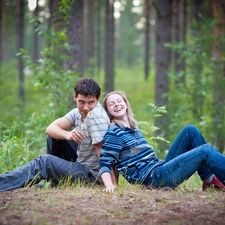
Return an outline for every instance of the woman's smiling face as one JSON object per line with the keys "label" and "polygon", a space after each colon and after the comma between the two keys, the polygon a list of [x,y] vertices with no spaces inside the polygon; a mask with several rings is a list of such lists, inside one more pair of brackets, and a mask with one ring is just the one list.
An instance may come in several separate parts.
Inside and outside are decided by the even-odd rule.
{"label": "woman's smiling face", "polygon": [[107,111],[108,109],[109,114],[113,117],[117,119],[122,119],[126,114],[127,109],[127,105],[123,98],[118,94],[113,94],[109,96],[108,97],[106,101]]}

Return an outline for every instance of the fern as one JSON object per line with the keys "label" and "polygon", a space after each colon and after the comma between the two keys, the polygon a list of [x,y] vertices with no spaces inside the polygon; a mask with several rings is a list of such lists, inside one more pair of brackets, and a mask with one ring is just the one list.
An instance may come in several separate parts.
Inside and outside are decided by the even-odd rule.
{"label": "fern", "polygon": [[147,110],[150,116],[150,121],[152,122],[142,121],[141,121],[138,123],[141,130],[143,134],[148,142],[153,148],[158,146],[158,141],[162,141],[167,143],[171,143],[169,141],[164,138],[159,136],[155,134],[160,128],[156,126],[155,125],[155,119],[162,116],[167,113],[166,107],[164,106],[159,106],[159,107],[152,103],[148,103],[147,106]]}

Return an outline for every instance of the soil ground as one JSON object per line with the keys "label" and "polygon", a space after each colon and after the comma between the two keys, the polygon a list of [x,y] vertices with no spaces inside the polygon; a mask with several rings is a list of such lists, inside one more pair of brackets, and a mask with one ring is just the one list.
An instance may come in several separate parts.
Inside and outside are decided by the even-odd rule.
{"label": "soil ground", "polygon": [[125,188],[124,190],[118,190],[113,193],[105,193],[101,187],[90,188],[85,186],[80,188],[65,187],[38,189],[33,187],[14,190],[0,193],[0,224],[3,225],[61,225],[80,224],[93,225],[97,224],[110,225],[127,224],[131,225],[150,224],[199,224],[197,225],[206,224],[220,225],[225,223],[225,192],[213,191],[209,191],[203,192],[199,189],[191,190],[184,190],[180,189],[176,190],[164,189]]}

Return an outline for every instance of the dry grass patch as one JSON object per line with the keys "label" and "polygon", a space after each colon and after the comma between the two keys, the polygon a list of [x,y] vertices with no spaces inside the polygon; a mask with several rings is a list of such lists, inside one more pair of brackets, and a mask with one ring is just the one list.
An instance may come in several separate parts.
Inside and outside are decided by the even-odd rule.
{"label": "dry grass patch", "polygon": [[73,186],[68,187],[64,186],[53,188],[44,189],[28,188],[21,189],[0,193],[0,224],[4,225],[9,224],[20,225],[36,224],[34,225],[44,224],[48,225],[59,224],[67,225],[72,224],[128,224],[132,225],[141,224],[223,224],[225,217],[224,211],[225,209],[225,193],[216,191],[203,192],[199,189],[190,190],[176,189],[178,190],[162,189],[158,190],[141,188],[140,186],[135,186],[127,185],[127,188],[118,188],[115,193],[111,194],[103,192],[103,187],[97,186],[92,187],[86,186],[79,187]]}

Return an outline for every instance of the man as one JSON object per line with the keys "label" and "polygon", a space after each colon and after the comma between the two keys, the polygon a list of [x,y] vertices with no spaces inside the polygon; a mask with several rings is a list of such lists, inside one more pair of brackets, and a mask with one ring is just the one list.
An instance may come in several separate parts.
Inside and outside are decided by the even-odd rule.
{"label": "man", "polygon": [[[104,134],[109,124],[109,119],[105,111],[99,102],[101,91],[100,86],[92,79],[86,78],[79,81],[74,88],[74,100],[76,103],[77,107],[66,114],[65,116],[55,120],[48,126],[46,130],[46,134],[48,134],[47,143],[47,154],[51,154],[72,162],[76,161],[80,163],[90,169],[95,171],[98,170],[98,159],[100,155],[100,147],[101,147]],[[72,128],[75,128],[70,131],[68,130]]]}
{"label": "man", "polygon": [[[99,163],[98,159],[100,155],[100,147],[101,147],[104,134],[109,124],[109,118],[99,102],[101,90],[98,84],[92,79],[84,78],[77,83],[74,89],[74,99],[77,105],[77,108],[73,109],[63,117],[55,120],[47,127],[46,132],[49,136],[48,138],[47,153],[49,154],[41,155],[33,160],[28,164],[13,171],[0,175],[0,191],[4,191],[13,189],[23,187],[28,183],[36,184],[42,179],[50,179],[57,180],[63,177],[71,177],[73,181],[74,179],[90,180],[97,179],[99,167],[98,163]],[[71,131],[68,129],[75,127]]]}

